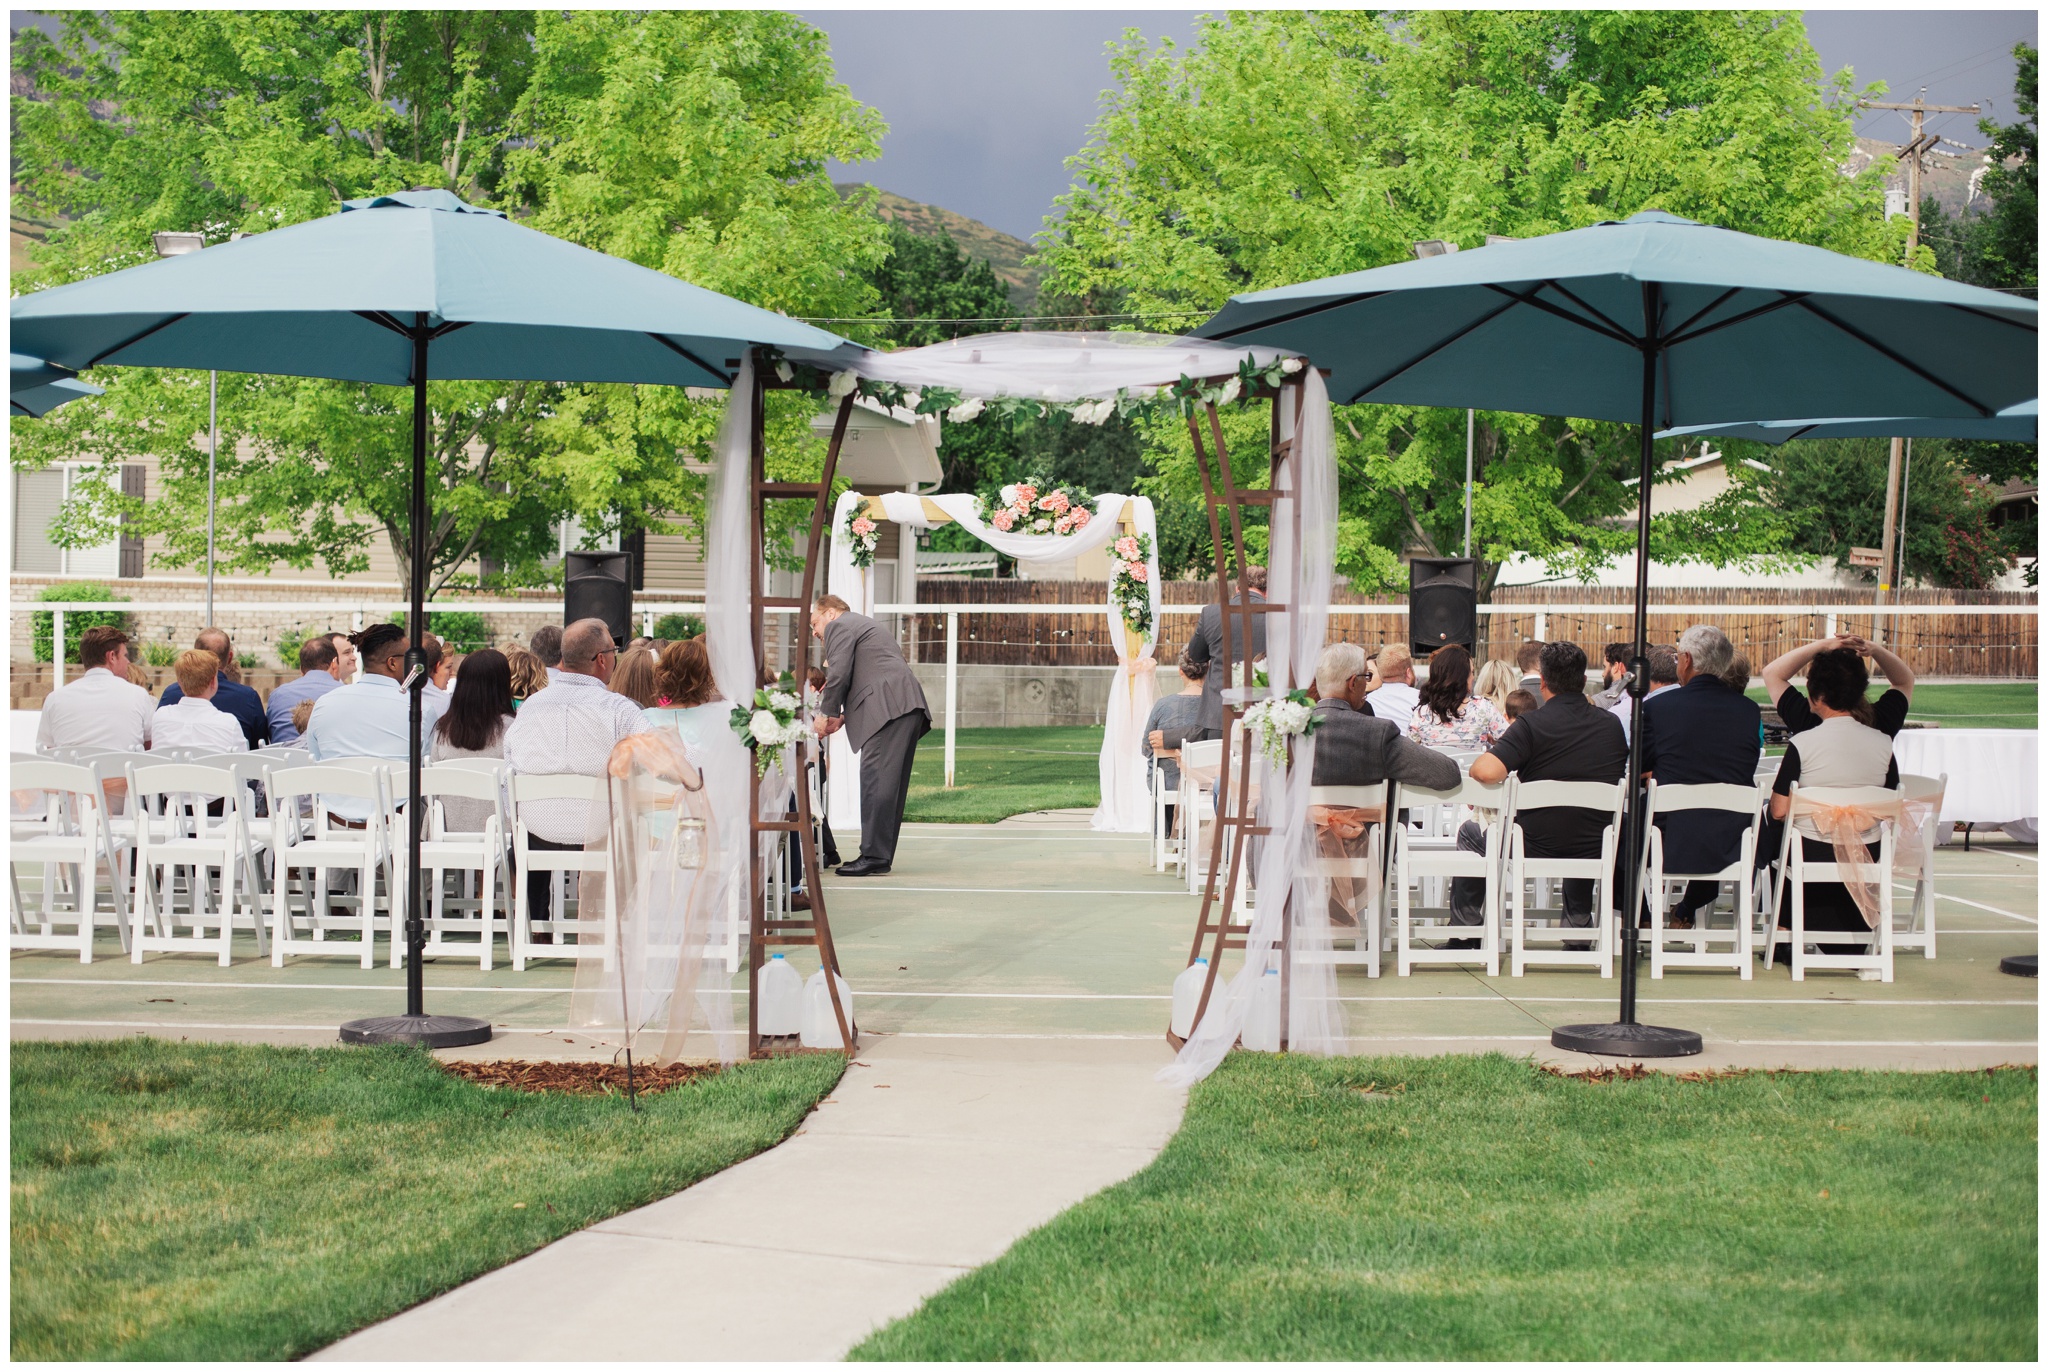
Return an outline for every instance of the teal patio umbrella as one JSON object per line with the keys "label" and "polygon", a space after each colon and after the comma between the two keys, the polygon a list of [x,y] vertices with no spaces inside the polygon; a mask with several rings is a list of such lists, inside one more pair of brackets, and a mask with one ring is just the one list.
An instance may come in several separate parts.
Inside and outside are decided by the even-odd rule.
{"label": "teal patio umbrella", "polygon": [[10,414],[40,417],[64,404],[93,395],[104,394],[102,388],[78,381],[66,370],[36,358],[17,353],[11,355]]}
{"label": "teal patio umbrella", "polygon": [[[71,373],[113,364],[318,377],[413,388],[410,624],[425,624],[427,381],[455,379],[532,380],[730,387],[744,350],[757,344],[820,362],[860,348],[812,326],[513,223],[500,212],[469,205],[445,190],[418,190],[349,201],[331,216],[11,300],[12,346]],[[342,1030],[350,1042],[405,1041],[440,1047],[488,1040],[487,1021],[425,1014],[423,1003],[420,765],[424,654],[416,646],[408,657],[410,732],[408,827],[412,846],[407,895],[408,986],[406,1014],[352,1022]]]}
{"label": "teal patio umbrella", "polygon": [[1646,621],[1653,435],[1662,428],[1813,416],[1916,415],[1931,419],[1985,419],[2037,395],[2037,304],[1895,267],[1718,228],[1652,210],[1615,222],[1235,296],[1197,336],[1298,351],[1329,371],[1332,400],[1500,410],[1636,423],[1639,427],[1639,501],[1628,806],[1622,875],[1624,948],[1618,1022],[1556,1029],[1553,1044],[1576,1051],[1644,1057],[1698,1053],[1697,1033],[1636,1022],[1636,955],[1644,795],[1640,784],[1641,704],[1647,685]]}
{"label": "teal patio umbrella", "polygon": [[1657,439],[1718,437],[1756,441],[1776,446],[1795,439],[1890,437],[1907,438],[1941,438],[2005,442],[2037,442],[2039,400],[2030,400],[2005,408],[1989,418],[1934,419],[1914,417],[1779,420],[1697,425],[1659,431]]}

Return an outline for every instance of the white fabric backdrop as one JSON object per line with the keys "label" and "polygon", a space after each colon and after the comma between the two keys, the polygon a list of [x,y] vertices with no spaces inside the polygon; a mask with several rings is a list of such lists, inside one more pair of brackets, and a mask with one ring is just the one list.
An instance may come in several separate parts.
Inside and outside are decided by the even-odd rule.
{"label": "white fabric backdrop", "polygon": [[[1029,535],[1000,532],[980,520],[977,496],[961,493],[923,497],[900,491],[882,494],[884,517],[911,531],[934,527],[922,507],[926,499],[981,541],[1016,560],[1030,562],[1066,561],[1105,547],[1121,535],[1121,520],[1128,502],[1136,531],[1154,537],[1154,547],[1147,564],[1153,607],[1154,638],[1142,646],[1141,657],[1151,654],[1159,620],[1156,518],[1149,498],[1107,494],[1095,497],[1094,516],[1086,527],[1072,535]],[[1156,697],[1156,680],[1150,671],[1133,677],[1121,665],[1112,682],[1104,741],[1098,762],[1103,800],[1091,822],[1097,830],[1149,832],[1148,793],[1138,735]],[[864,497],[850,490],[841,495],[833,512],[827,586],[856,612],[872,615],[874,603],[872,568],[856,567],[846,526],[849,515]],[[830,738],[829,805],[836,834],[857,826],[860,812],[858,757],[839,732]],[[1111,606],[1106,608],[1120,663],[1125,661],[1122,616]],[[932,701],[935,728],[943,728],[943,701]]]}
{"label": "white fabric backdrop", "polygon": [[[1307,811],[1314,752],[1313,735],[1295,741],[1290,767],[1276,770],[1261,749],[1252,770],[1269,836],[1256,847],[1256,901],[1242,968],[1212,1003],[1176,1058],[1158,1077],[1172,1084],[1193,1085],[1217,1067],[1242,1034],[1260,977],[1278,963],[1283,907],[1292,925],[1288,1040],[1290,1051],[1329,1055],[1341,1050],[1343,1025],[1329,950],[1327,879],[1320,877],[1313,829]],[[1276,600],[1289,608],[1268,618],[1267,662],[1274,695],[1285,681],[1306,684],[1324,639],[1333,571],[1337,485],[1328,398],[1319,371],[1304,372],[1300,433],[1295,434],[1291,387],[1282,395],[1282,437],[1295,436],[1295,461],[1283,469],[1281,494],[1273,505],[1269,582]],[[1301,540],[1295,547],[1292,527],[1295,506],[1300,510]]]}
{"label": "white fabric backdrop", "polygon": [[1894,753],[1902,772],[1936,778],[1946,772],[1948,779],[1940,820],[1955,823],[2001,824],[2011,821],[2038,818],[2038,730],[1943,729],[1904,729],[1895,738]]}

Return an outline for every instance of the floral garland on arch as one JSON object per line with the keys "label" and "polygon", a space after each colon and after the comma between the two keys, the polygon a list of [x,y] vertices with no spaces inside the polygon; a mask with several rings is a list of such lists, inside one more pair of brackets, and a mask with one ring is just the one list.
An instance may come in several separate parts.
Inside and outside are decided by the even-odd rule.
{"label": "floral garland on arch", "polygon": [[853,566],[864,570],[872,567],[879,542],[879,525],[864,513],[861,505],[856,504],[850,508],[846,521],[846,532]]}
{"label": "floral garland on arch", "polygon": [[978,499],[978,513],[983,522],[1003,533],[1071,536],[1093,521],[1092,497],[1080,488],[1033,480],[1000,487],[994,509],[985,496]]}
{"label": "floral garland on arch", "polygon": [[1112,546],[1113,554],[1109,597],[1128,630],[1142,640],[1152,638],[1153,619],[1149,581],[1149,564],[1154,549],[1151,536],[1143,533],[1122,535]]}

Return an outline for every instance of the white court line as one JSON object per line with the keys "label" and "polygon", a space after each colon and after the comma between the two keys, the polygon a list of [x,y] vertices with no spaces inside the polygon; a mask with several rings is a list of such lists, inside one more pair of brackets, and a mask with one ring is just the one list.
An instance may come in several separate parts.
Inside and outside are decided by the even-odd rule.
{"label": "white court line", "polygon": [[2038,919],[2033,917],[1953,896],[1937,891],[1937,899],[1945,900],[1971,908],[1996,914],[2032,925],[2038,926]]}

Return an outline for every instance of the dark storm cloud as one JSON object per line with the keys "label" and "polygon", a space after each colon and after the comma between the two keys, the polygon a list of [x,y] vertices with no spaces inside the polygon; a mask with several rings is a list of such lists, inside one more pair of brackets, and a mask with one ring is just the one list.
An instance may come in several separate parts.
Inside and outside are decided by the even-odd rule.
{"label": "dark storm cloud", "polygon": [[[1911,102],[1924,85],[1926,103],[1959,106],[1982,104],[1986,115],[2002,123],[2014,121],[2013,84],[2016,70],[2010,51],[2019,40],[2038,46],[2038,14],[2031,9],[1999,11],[1805,11],[1808,34],[1829,73],[1852,67],[1859,86],[1881,79],[1888,87],[1884,102]],[[1892,112],[1862,111],[1856,123],[1860,135],[1901,143],[1909,136],[1910,116]],[[1929,116],[1926,126],[1968,146],[1981,146],[1987,141],[1977,132],[1975,115]]]}

